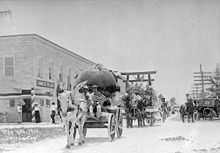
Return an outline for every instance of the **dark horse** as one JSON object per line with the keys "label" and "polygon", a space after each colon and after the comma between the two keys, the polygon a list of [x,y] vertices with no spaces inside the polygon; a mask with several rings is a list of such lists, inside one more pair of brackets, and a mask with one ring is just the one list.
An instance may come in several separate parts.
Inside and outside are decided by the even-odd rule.
{"label": "dark horse", "polygon": [[145,99],[141,99],[143,100],[139,100],[137,106],[137,107],[140,111],[139,114],[140,112],[139,116],[138,121],[138,126],[145,126],[145,124],[146,112],[145,112],[147,104],[146,103]]}
{"label": "dark horse", "polygon": [[[142,127],[143,125],[143,120],[142,111],[140,110],[142,110],[139,106],[140,101],[138,101],[137,104],[137,106],[133,106],[131,110],[131,114],[132,114],[131,118],[134,120],[138,119],[137,120],[138,124],[138,127]],[[133,124],[133,121],[132,122]]]}
{"label": "dark horse", "polygon": [[194,121],[194,114],[195,108],[192,102],[187,102],[187,103],[180,106],[180,113],[182,121],[185,122],[185,117],[187,114],[188,118],[188,122],[190,122],[190,118],[191,118],[193,123]]}
{"label": "dark horse", "polygon": [[132,106],[130,100],[131,102],[131,97],[128,95],[123,98],[123,99],[125,110],[126,119],[127,123],[127,128],[132,127],[133,127],[133,119],[131,118],[132,114]]}
{"label": "dark horse", "polygon": [[125,112],[127,124],[127,128],[131,127],[132,129],[133,125],[133,120],[137,119],[138,123],[138,127],[142,126],[143,124],[142,125],[143,121],[142,114],[139,108],[140,106],[141,105],[133,106],[131,103],[131,98],[128,96],[127,96],[123,99],[125,106],[124,104],[125,108]]}

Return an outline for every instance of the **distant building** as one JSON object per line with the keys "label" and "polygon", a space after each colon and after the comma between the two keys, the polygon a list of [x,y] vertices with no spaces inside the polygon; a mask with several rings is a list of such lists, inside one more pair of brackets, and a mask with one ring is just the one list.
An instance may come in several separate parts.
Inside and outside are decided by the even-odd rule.
{"label": "distant building", "polygon": [[[41,121],[46,121],[50,120],[49,112],[49,108],[52,102],[56,102],[57,100],[56,93],[59,88],[67,89],[71,89],[73,85],[74,81],[74,77],[79,70],[83,70],[91,68],[95,63],[72,52],[40,36],[35,34],[28,34],[26,35],[20,35],[0,36],[0,115],[7,114],[6,122],[17,122],[17,113],[16,109],[18,104],[23,104],[23,114],[22,118],[24,122],[31,122],[31,88],[34,88],[36,95],[36,100],[40,106],[41,116]],[[0,117],[0,122],[4,122],[1,116]]]}

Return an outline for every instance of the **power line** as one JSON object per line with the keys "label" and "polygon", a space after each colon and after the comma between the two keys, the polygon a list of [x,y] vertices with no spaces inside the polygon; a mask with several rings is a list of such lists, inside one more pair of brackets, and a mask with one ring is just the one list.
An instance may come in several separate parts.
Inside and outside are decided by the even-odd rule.
{"label": "power line", "polygon": [[199,95],[198,91],[200,87],[201,92],[201,96],[204,97],[205,97],[205,85],[211,85],[211,78],[212,72],[205,72],[202,70],[202,66],[200,63],[200,72],[194,72],[193,75],[194,73],[193,79],[194,77],[194,85],[196,86],[196,90],[193,90],[193,96],[197,95],[195,96],[198,97]]}

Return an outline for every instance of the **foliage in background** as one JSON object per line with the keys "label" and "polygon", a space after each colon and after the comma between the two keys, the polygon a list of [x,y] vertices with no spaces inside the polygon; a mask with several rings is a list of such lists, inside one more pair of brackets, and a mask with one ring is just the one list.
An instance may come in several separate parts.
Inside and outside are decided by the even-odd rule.
{"label": "foliage in background", "polygon": [[136,83],[134,86],[130,86],[129,89],[128,87],[126,91],[129,92],[131,92],[136,93],[136,92],[140,94],[141,95],[149,96],[150,97],[155,101],[157,101],[157,99],[156,92],[152,86],[146,85],[145,87],[141,82],[140,84]]}
{"label": "foliage in background", "polygon": [[210,80],[211,80],[211,87],[207,89],[210,93],[211,91],[211,96],[216,98],[220,98],[220,69],[218,68],[217,67],[213,75]]}

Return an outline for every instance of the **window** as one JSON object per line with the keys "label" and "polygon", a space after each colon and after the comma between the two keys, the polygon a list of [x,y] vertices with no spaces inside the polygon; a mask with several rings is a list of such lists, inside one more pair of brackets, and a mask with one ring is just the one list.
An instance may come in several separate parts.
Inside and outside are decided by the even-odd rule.
{"label": "window", "polygon": [[4,73],[6,77],[13,77],[14,75],[14,58],[12,57],[5,57],[4,64]]}
{"label": "window", "polygon": [[42,79],[43,79],[43,60],[41,60],[43,59],[39,60],[39,64],[38,73],[38,77]]}
{"label": "window", "polygon": [[46,99],[46,106],[50,106],[50,100]]}
{"label": "window", "polygon": [[10,107],[15,107],[15,100],[14,99],[10,99]]}
{"label": "window", "polygon": [[59,77],[59,81],[63,81],[63,67],[64,66],[60,65],[60,70]]}
{"label": "window", "polygon": [[67,90],[71,90],[71,68],[68,69],[67,83]]}
{"label": "window", "polygon": [[40,106],[44,106],[44,99],[40,99]]}
{"label": "window", "polygon": [[50,80],[54,80],[54,71],[53,64],[52,62],[49,66],[49,78]]}

